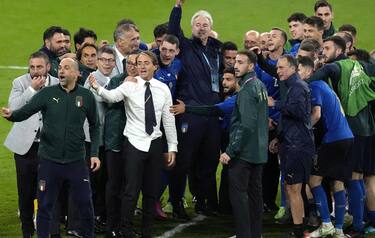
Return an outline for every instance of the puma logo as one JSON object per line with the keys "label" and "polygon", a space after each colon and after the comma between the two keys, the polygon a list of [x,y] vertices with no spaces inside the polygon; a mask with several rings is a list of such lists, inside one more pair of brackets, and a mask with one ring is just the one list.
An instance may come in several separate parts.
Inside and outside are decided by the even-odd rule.
{"label": "puma logo", "polygon": [[56,101],[56,103],[59,103],[59,98],[52,97],[54,98],[52,99]]}

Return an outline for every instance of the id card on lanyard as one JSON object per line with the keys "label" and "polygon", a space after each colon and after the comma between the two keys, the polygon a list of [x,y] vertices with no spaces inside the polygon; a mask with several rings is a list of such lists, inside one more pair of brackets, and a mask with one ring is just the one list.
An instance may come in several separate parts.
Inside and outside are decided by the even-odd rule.
{"label": "id card on lanyard", "polygon": [[211,64],[208,58],[204,52],[202,52],[204,58],[206,62],[210,69],[211,81],[211,90],[214,92],[219,93],[220,89],[219,82],[219,55],[217,54],[216,62],[216,66]]}

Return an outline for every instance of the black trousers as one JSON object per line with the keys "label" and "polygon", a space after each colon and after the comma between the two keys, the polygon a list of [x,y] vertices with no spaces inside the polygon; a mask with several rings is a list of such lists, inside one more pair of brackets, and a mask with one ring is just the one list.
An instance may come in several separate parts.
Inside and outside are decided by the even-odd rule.
{"label": "black trousers", "polygon": [[37,174],[38,162],[37,155],[38,147],[39,143],[34,143],[27,153],[24,155],[14,154],[16,170],[17,181],[18,199],[18,203],[20,214],[21,225],[24,238],[34,234],[33,213],[34,215],[34,199],[36,198],[37,182]]}
{"label": "black trousers", "polygon": [[[278,155],[276,152],[276,154],[270,153],[268,150],[268,159],[267,163],[264,164],[263,171],[262,183],[263,193],[263,200],[266,205],[270,207],[272,207],[276,205],[276,200],[279,186],[280,170]],[[274,130],[269,132],[269,141],[271,141],[275,138],[276,134],[276,130]]]}
{"label": "black trousers", "polygon": [[279,165],[278,156],[279,155],[268,152],[268,159],[267,163],[264,164],[263,171],[263,176],[262,180],[263,186],[263,198],[264,202],[267,206],[271,207],[276,205],[276,199],[278,191],[279,180],[280,174],[280,170]]}
{"label": "black trousers", "polygon": [[142,228],[141,230],[143,238],[148,238],[152,236],[152,228],[155,212],[155,203],[157,200],[160,186],[161,172],[163,161],[163,150],[161,137],[152,141],[148,152],[141,151],[134,147],[130,142],[126,142],[124,149],[126,151],[125,156],[125,186],[122,201],[121,228],[126,238],[127,237],[133,237],[133,231],[132,222],[140,191],[142,190],[142,206],[143,210],[142,219]]}
{"label": "black trousers", "polygon": [[207,206],[213,210],[217,210],[218,205],[216,181],[216,172],[218,164],[220,152],[220,139],[221,131],[218,118],[214,117],[207,117],[190,114],[183,114],[177,118],[178,146],[178,153],[175,167],[171,170],[169,179],[170,185],[170,194],[172,203],[174,206],[180,202],[181,198],[180,194],[181,188],[185,186],[186,178],[188,173],[194,185],[194,194],[197,198],[198,202],[203,202],[207,201]]}
{"label": "black trousers", "polygon": [[[233,211],[232,210],[229,197],[229,192],[228,171],[228,165],[223,165],[222,168],[220,181],[219,194],[219,212],[223,213],[224,214],[229,214]],[[225,152],[229,142],[229,132],[223,130],[221,136],[221,152]]]}
{"label": "black trousers", "polygon": [[[90,179],[93,199],[94,211],[95,216],[98,216],[105,220],[106,212],[105,194],[107,177],[106,162],[104,146],[100,146],[99,149],[99,158],[101,162],[101,166],[99,170],[94,172],[90,172]],[[85,144],[86,148],[86,159],[89,167],[90,165],[90,143],[86,142]]]}
{"label": "black trousers", "polygon": [[66,164],[60,164],[47,160],[42,159],[39,161],[38,178],[38,198],[39,206],[37,218],[37,233],[39,238],[49,238],[49,233],[50,223],[54,206],[58,198],[58,195],[64,182],[68,183],[70,193],[79,210],[82,236],[86,238],[94,236],[94,219],[92,199],[88,168],[84,160],[77,161]]}
{"label": "black trousers", "polygon": [[108,177],[106,185],[106,199],[105,197],[106,202],[107,220],[107,229],[109,232],[113,231],[117,231],[120,229],[121,213],[121,194],[123,190],[124,178],[124,174],[125,169],[124,164],[125,163],[123,151],[117,152],[112,151],[108,149],[105,154],[107,166],[107,173]]}
{"label": "black trousers", "polygon": [[261,238],[263,208],[262,193],[262,172],[263,164],[251,164],[243,160],[234,158],[230,161],[228,170],[229,180],[229,187],[231,204],[232,204],[233,213],[235,220],[236,234],[237,238]]}

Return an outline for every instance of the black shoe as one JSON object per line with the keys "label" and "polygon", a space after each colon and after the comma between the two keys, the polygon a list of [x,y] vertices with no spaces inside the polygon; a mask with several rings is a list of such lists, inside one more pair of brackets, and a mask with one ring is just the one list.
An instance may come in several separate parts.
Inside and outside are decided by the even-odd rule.
{"label": "black shoe", "polygon": [[105,236],[107,238],[123,238],[123,236],[121,232],[117,231],[110,231],[112,232],[107,232]]}
{"label": "black shoe", "polygon": [[363,238],[365,237],[364,232],[359,231],[355,230],[352,226],[347,227],[349,228],[344,229],[344,233],[347,238]]}
{"label": "black shoe", "polygon": [[50,235],[50,238],[61,238],[63,237],[59,234],[53,234],[55,235]]}
{"label": "black shoe", "polygon": [[200,214],[201,215],[205,214],[206,210],[207,212],[207,207],[205,201],[203,200],[199,200],[201,199],[197,200],[196,204],[195,205],[195,210],[196,214]]}
{"label": "black shoe", "polygon": [[96,216],[98,217],[95,217],[94,222],[94,232],[97,234],[101,234],[106,232],[106,222],[102,220],[100,216]]}
{"label": "black shoe", "polygon": [[292,224],[293,222],[291,213],[290,209],[286,209],[284,216],[283,216],[278,220],[276,220],[276,223],[279,224]]}
{"label": "black shoe", "polygon": [[79,237],[77,238],[82,238],[83,236],[79,234],[79,232],[75,230],[67,230],[67,232],[66,232],[68,236]]}
{"label": "black shoe", "polygon": [[184,207],[183,206],[182,202],[178,202],[180,203],[174,205],[173,207],[173,211],[172,215],[174,219],[187,221],[191,219],[190,218],[187,214]]}
{"label": "black shoe", "polygon": [[265,213],[269,213],[273,212],[278,211],[279,207],[275,204],[268,204],[264,203],[263,206],[263,210]]}

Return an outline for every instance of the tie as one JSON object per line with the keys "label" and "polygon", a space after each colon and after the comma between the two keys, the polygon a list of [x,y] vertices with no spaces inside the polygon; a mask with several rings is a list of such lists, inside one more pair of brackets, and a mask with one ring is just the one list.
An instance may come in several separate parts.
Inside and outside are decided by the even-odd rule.
{"label": "tie", "polygon": [[152,96],[150,88],[150,82],[145,82],[146,87],[145,94],[145,129],[146,133],[150,135],[152,134],[154,130],[153,127],[156,126],[156,120],[155,113]]}
{"label": "tie", "polygon": [[122,61],[123,67],[123,73],[127,72],[126,67],[126,63],[127,59],[125,57]]}

